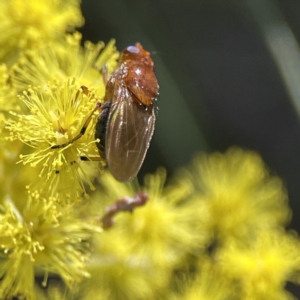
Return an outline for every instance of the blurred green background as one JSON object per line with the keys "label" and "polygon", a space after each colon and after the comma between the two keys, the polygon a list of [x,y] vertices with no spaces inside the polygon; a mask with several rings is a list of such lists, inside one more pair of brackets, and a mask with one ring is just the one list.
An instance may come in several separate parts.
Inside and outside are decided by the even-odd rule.
{"label": "blurred green background", "polygon": [[235,145],[259,152],[272,172],[279,175],[286,184],[294,216],[291,227],[300,231],[300,125],[299,120],[300,104],[300,58],[298,50],[298,42],[300,38],[300,0],[294,0],[176,0],[82,0],[82,8],[86,21],[81,31],[85,40],[108,42],[112,38],[116,38],[118,50],[140,41],[148,51],[152,53],[160,86],[160,94],[157,102],[159,109],[154,137],[139,176],[155,171],[158,166],[165,166],[170,174],[180,167],[188,164],[197,151],[225,151],[228,147]]}

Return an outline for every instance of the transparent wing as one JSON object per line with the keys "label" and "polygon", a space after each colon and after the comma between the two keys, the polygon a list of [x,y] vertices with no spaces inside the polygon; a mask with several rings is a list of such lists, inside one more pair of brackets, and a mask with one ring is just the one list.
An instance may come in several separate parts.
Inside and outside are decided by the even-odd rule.
{"label": "transparent wing", "polygon": [[116,179],[122,181],[130,181],[137,175],[145,156],[151,139],[153,134],[155,123],[155,114],[154,109],[146,111],[144,107],[140,106],[133,98],[134,97],[128,90],[125,85],[118,85],[115,89],[114,98],[110,110],[108,122],[108,127],[106,132],[105,149],[105,154],[108,165],[111,172]]}

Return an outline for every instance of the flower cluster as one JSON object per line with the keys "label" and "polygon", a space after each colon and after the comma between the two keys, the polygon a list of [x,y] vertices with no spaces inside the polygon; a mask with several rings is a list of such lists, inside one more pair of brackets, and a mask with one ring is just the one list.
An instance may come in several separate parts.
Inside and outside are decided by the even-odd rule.
{"label": "flower cluster", "polygon": [[182,170],[169,180],[165,169],[160,168],[153,174],[146,175],[143,184],[117,182],[109,172],[104,170],[105,161],[99,156],[94,135],[95,127],[105,92],[105,81],[100,71],[105,66],[109,76],[117,66],[119,55],[113,39],[109,43],[82,41],[82,35],[74,29],[83,24],[79,0],[47,0],[37,1],[3,0],[0,4],[0,144],[0,273],[0,299],[63,299],[68,300],[107,299],[143,300],[150,299],[208,299],[214,300],[237,299],[291,299],[291,295],[284,289],[287,281],[299,283],[300,262],[298,253],[300,244],[297,234],[284,228],[291,216],[287,203],[287,193],[280,179],[269,172],[258,154],[232,147],[224,154],[198,155],[190,166]]}
{"label": "flower cluster", "polygon": [[[112,40],[106,45],[101,41],[95,44],[87,41],[81,47],[82,37],[74,28],[83,25],[79,0],[24,1],[15,0],[0,2],[1,27],[0,42],[0,141],[1,145],[0,158],[0,180],[2,188],[0,192],[0,242],[1,248],[0,279],[0,299],[20,298],[31,299],[39,299],[36,283],[37,278],[44,277],[41,284],[47,287],[48,277],[57,276],[70,288],[83,279],[90,276],[86,262],[90,259],[93,237],[101,232],[101,227],[95,220],[87,219],[77,205],[86,198],[86,191],[94,188],[93,179],[101,169],[97,163],[81,162],[82,157],[92,160],[100,158],[95,145],[94,130],[99,105],[103,100],[106,85],[99,70],[105,65],[110,74],[117,65],[118,53]],[[80,132],[85,125],[85,134],[81,137]]]}
{"label": "flower cluster", "polygon": [[89,251],[89,242],[93,234],[100,231],[98,226],[89,224],[79,217],[69,208],[59,206],[58,199],[50,197],[45,198],[38,194],[34,194],[36,195],[27,197],[25,205],[20,211],[10,198],[4,199],[0,219],[1,260],[0,267],[1,280],[0,287],[0,292],[6,299],[20,294],[31,300],[34,284],[34,275],[35,269],[42,270],[47,274],[51,272],[59,274],[69,286],[79,281],[84,277],[89,276],[85,262],[88,258]]}
{"label": "flower cluster", "polygon": [[83,17],[81,13],[78,0],[68,0],[64,1],[50,0],[34,1],[26,2],[19,0],[14,0],[10,1],[6,0],[0,2],[0,17],[2,21],[0,27],[0,41],[1,47],[0,56],[0,60],[5,62],[10,66],[18,60],[20,53],[41,44],[45,44],[51,41],[59,42],[60,39],[63,39],[66,31],[72,31],[76,27],[83,25]]}

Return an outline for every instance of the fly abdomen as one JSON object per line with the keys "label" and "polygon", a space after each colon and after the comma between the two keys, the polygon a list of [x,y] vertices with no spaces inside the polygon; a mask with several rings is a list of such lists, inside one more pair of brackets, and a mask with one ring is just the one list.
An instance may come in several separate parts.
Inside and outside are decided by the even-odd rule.
{"label": "fly abdomen", "polygon": [[100,156],[105,159],[105,141],[107,126],[110,108],[111,106],[111,101],[106,101],[101,107],[101,113],[99,114],[95,128],[95,139],[99,139],[100,141],[101,142],[96,142],[96,145],[99,151]]}

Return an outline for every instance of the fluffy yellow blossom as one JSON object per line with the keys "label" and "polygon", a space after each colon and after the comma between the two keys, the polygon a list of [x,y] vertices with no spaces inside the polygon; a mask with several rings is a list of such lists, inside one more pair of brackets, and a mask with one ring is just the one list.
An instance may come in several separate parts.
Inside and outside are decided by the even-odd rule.
{"label": "fluffy yellow blossom", "polygon": [[80,9],[80,2],[77,0],[34,0],[30,1],[14,0],[4,0],[0,2],[0,17],[1,21],[0,28],[0,61],[11,65],[15,62],[22,51],[33,48],[40,44],[47,43],[53,40],[57,40],[61,39],[67,30],[71,30],[83,24],[83,18]]}
{"label": "fluffy yellow blossom", "polygon": [[11,142],[6,140],[8,133],[5,129],[5,121],[10,118],[9,111],[11,110],[18,111],[20,108],[17,101],[17,91],[13,88],[11,84],[7,66],[5,64],[1,64],[0,67],[0,171],[0,187],[1,185],[0,194],[0,200],[4,196],[7,191],[14,185],[16,186],[16,179],[15,174],[17,174],[16,165],[15,163],[22,147],[22,143],[18,141]]}
{"label": "fluffy yellow blossom", "polygon": [[[8,198],[5,203],[1,206],[0,221],[0,254],[1,258],[0,267],[0,274],[1,278],[0,287],[0,292],[2,299],[9,299],[17,295],[22,295],[27,299],[35,299],[34,294],[34,287],[35,273],[39,274],[41,269],[45,274],[52,273],[57,274],[64,280],[67,285],[72,286],[75,282],[79,282],[84,277],[89,276],[86,269],[85,261],[89,256],[89,243],[93,234],[99,231],[99,226],[94,226],[79,218],[70,207],[67,209],[63,209],[59,206],[56,198],[44,198],[36,192],[34,197],[29,197],[23,209],[18,209],[14,204],[12,200]],[[44,285],[48,284],[45,277]]]}
{"label": "fluffy yellow blossom", "polygon": [[211,232],[219,241],[223,242],[232,239],[249,239],[255,232],[284,225],[290,219],[290,213],[287,203],[287,196],[286,191],[281,181],[278,177],[270,175],[259,155],[254,152],[246,151],[236,148],[231,148],[225,154],[217,153],[208,156],[204,155],[200,155],[194,160],[193,167],[189,172],[184,172],[183,175],[190,178],[196,188],[199,201],[199,205],[202,209],[198,216],[199,220],[207,230]]}
{"label": "fluffy yellow blossom", "polygon": [[115,224],[109,229],[103,232],[95,242],[93,255],[88,269],[91,275],[78,290],[82,292],[82,299],[97,299],[96,295],[108,295],[107,299],[155,299],[164,298],[164,292],[174,268],[180,264],[188,254],[194,251],[201,251],[205,244],[207,239],[206,233],[198,227],[195,215],[196,210],[194,204],[185,202],[186,197],[192,193],[192,186],[186,181],[178,181],[174,184],[164,187],[167,172],[163,169],[159,169],[155,174],[146,176],[144,186],[140,186],[136,183],[128,184],[121,183],[115,180],[112,175],[106,173],[99,177],[100,184],[104,188],[91,197],[89,207],[85,206],[85,214],[100,217],[104,212],[104,207],[113,203],[118,199],[126,197],[133,197],[138,191],[144,191],[150,198],[144,206],[136,207],[132,213],[126,212],[119,213],[115,217]]}
{"label": "fluffy yellow blossom", "polygon": [[[160,168],[155,174],[145,176],[144,185],[140,187],[135,187],[136,191],[143,191],[150,196],[147,204],[134,210],[133,214],[126,213],[120,214],[116,217],[116,222],[114,230],[119,232],[123,236],[127,236],[135,252],[140,252],[148,256],[157,263],[165,266],[172,265],[185,254],[193,251],[193,249],[203,247],[207,241],[207,234],[198,225],[196,217],[198,212],[196,208],[198,204],[192,203],[187,203],[186,200],[193,191],[192,186],[187,182],[182,180],[165,187],[166,173],[164,169]],[[106,192],[109,196],[111,201],[120,197],[119,189],[118,186],[123,185],[117,182],[110,174],[105,174],[100,177],[100,181],[107,191],[103,194],[100,192],[98,197],[105,203]],[[132,187],[122,195],[132,196]],[[124,184],[124,187],[129,186]]]}
{"label": "fluffy yellow blossom", "polygon": [[48,278],[47,287],[47,288],[43,287],[36,283],[35,286],[34,292],[37,300],[79,300],[76,296],[71,294],[69,290],[66,287],[60,280],[56,278],[57,279]]}
{"label": "fluffy yellow blossom", "polygon": [[199,228],[195,219],[195,206],[184,203],[186,196],[189,192],[190,187],[185,185],[181,185],[170,187],[163,189],[166,174],[161,170],[153,175],[148,175],[145,179],[144,191],[148,193],[150,198],[146,206],[136,210],[133,216],[126,214],[121,215],[122,222],[119,229],[131,239],[134,246],[137,250],[150,255],[160,266],[172,264],[187,253],[191,252],[195,249],[201,248],[206,242],[206,233]]}
{"label": "fluffy yellow blossom", "polygon": [[[17,139],[35,149],[26,151],[20,158],[23,163],[41,168],[39,184],[45,182],[49,188],[55,192],[59,190],[72,197],[72,193],[77,190],[85,190],[83,182],[87,182],[89,186],[93,188],[92,180],[97,174],[97,164],[82,163],[79,156],[100,158],[95,145],[94,132],[94,127],[98,111],[96,111],[84,135],[76,141],[65,147],[52,149],[51,146],[66,143],[76,136],[95,108],[98,102],[103,100],[105,89],[103,78],[98,69],[105,65],[110,73],[117,65],[118,53],[115,48],[113,40],[104,47],[104,43],[100,42],[96,44],[86,42],[83,48],[80,46],[81,36],[78,32],[72,35],[67,35],[62,43],[58,44],[54,42],[36,48],[23,54],[11,72],[11,80],[15,89],[20,92],[26,89],[20,97],[22,109],[20,113],[13,112],[17,119],[7,121],[7,127],[10,132],[11,141]],[[33,85],[27,89],[29,84]],[[89,88],[87,93],[85,87]]]}
{"label": "fluffy yellow blossom", "polygon": [[[80,163],[80,157],[99,157],[97,149],[95,145],[94,129],[97,113],[90,115],[96,107],[97,100],[94,96],[93,91],[86,92],[86,90],[81,88],[75,81],[71,79],[65,82],[60,82],[49,84],[49,93],[44,94],[40,87],[32,88],[29,89],[19,98],[28,106],[29,114],[20,114],[14,113],[14,120],[9,120],[6,127],[10,131],[10,135],[9,139],[13,141],[17,139],[32,148],[29,154],[21,155],[21,161],[25,164],[29,164],[33,167],[38,167],[40,170],[41,181],[46,183],[49,189],[55,189],[58,181],[65,189],[70,187],[70,191],[74,190],[78,184],[83,188],[80,177],[84,171]],[[87,120],[91,115],[91,121],[82,137],[73,142],[62,147],[53,148],[53,146],[67,143],[79,134],[84,124]],[[63,177],[70,182],[67,186],[62,185]],[[31,179],[36,182],[36,177]],[[90,178],[84,178],[89,182]]]}
{"label": "fluffy yellow blossom", "polygon": [[88,265],[88,271],[92,277],[85,279],[78,289],[81,296],[79,299],[96,299],[102,295],[103,299],[117,300],[121,299],[128,300],[141,300],[154,299],[159,293],[167,285],[169,276],[171,275],[171,269],[158,266],[149,256],[138,253],[136,249],[132,246],[132,240],[127,237],[120,234],[112,229],[101,233],[95,243],[92,259]]}
{"label": "fluffy yellow blossom", "polygon": [[11,110],[16,110],[16,112],[20,108],[17,102],[17,91],[12,86],[9,82],[10,78],[9,79],[8,69],[6,65],[7,64],[1,64],[0,67],[0,111],[3,112],[7,112]]}
{"label": "fluffy yellow blossom", "polygon": [[18,154],[21,147],[21,144],[17,142],[13,143],[10,143],[5,140],[7,133],[5,130],[5,121],[9,116],[9,110],[19,111],[20,107],[17,100],[17,92],[12,86],[9,82],[10,80],[7,67],[5,64],[1,64],[0,67],[0,165],[5,163],[10,162],[15,159]]}
{"label": "fluffy yellow blossom", "polygon": [[111,40],[106,46],[102,41],[95,44],[88,41],[84,42],[84,47],[80,46],[82,37],[80,33],[76,32],[73,34],[66,35],[64,40],[59,43],[54,42],[50,42],[25,52],[20,58],[18,62],[13,68],[11,74],[11,79],[14,87],[20,92],[27,89],[28,85],[44,87],[46,91],[48,83],[54,80],[54,79],[64,81],[73,76],[79,84],[86,86],[94,90],[97,98],[103,98],[105,91],[105,87],[102,76],[100,73],[101,68],[106,64],[109,74],[116,68],[119,54],[116,49],[114,40]]}
{"label": "fluffy yellow blossom", "polygon": [[299,258],[300,242],[297,236],[285,232],[265,231],[261,231],[258,235],[246,244],[238,243],[233,243],[222,249],[217,257],[224,271],[236,282],[241,294],[241,299],[250,300],[260,300],[267,299],[272,300],[283,299],[292,299],[291,295],[285,290],[285,285],[287,281],[294,281],[299,282],[300,256]]}
{"label": "fluffy yellow blossom", "polygon": [[169,299],[173,300],[177,299],[188,300],[218,300],[237,299],[233,297],[235,292],[231,283],[218,265],[214,264],[210,258],[203,256],[199,262],[199,266],[193,274],[188,277],[180,277],[180,280],[177,281],[180,291],[180,295],[175,295]]}

